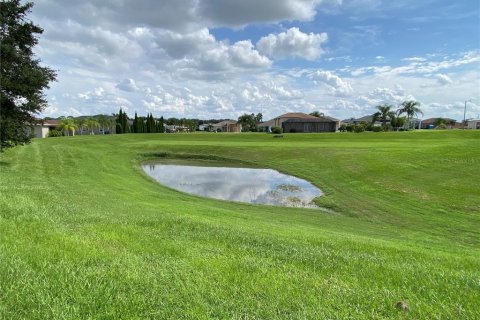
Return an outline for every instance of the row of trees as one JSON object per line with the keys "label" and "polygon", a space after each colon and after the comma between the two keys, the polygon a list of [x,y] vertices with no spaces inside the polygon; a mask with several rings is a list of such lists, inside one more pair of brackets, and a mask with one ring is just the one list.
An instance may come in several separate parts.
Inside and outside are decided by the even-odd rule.
{"label": "row of trees", "polygon": [[79,131],[82,136],[86,130],[89,135],[95,134],[95,132],[101,129],[102,134],[110,132],[113,128],[114,121],[111,117],[104,115],[100,115],[95,117],[81,117],[77,118],[69,117],[61,117],[56,129],[58,132],[53,131],[50,132],[50,136],[67,135],[65,136],[75,135],[75,132]]}
{"label": "row of trees", "polygon": [[[416,116],[420,114],[423,115],[423,113],[420,108],[420,103],[417,101],[411,100],[409,101],[405,101],[400,104],[396,111],[393,110],[394,106],[389,104],[385,104],[377,106],[376,107],[378,111],[373,114],[372,123],[378,121],[382,121],[382,127],[386,127],[388,120],[391,126],[395,128],[399,128],[406,125],[407,129],[411,128],[411,120]],[[405,114],[407,118],[402,119],[401,115]]]}
{"label": "row of trees", "polygon": [[136,112],[132,124],[129,123],[127,114],[120,109],[120,110],[116,118],[116,134],[131,133],[161,133],[165,132],[165,127],[163,115],[159,120],[155,119],[151,113],[144,117],[139,117]]}

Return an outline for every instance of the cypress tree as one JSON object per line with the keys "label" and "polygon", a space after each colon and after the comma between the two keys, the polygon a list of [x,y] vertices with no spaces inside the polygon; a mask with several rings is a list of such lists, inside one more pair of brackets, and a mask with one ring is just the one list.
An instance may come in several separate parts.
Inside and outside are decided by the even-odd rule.
{"label": "cypress tree", "polygon": [[122,122],[122,109],[120,108],[118,115],[116,119],[116,132],[117,134],[121,134],[123,133]]}
{"label": "cypress tree", "polygon": [[160,133],[164,133],[165,131],[164,123],[164,119],[162,115],[160,118],[159,125],[159,131]]}
{"label": "cypress tree", "polygon": [[137,112],[135,112],[135,115],[133,125],[132,132],[134,133],[138,133],[138,119]]}

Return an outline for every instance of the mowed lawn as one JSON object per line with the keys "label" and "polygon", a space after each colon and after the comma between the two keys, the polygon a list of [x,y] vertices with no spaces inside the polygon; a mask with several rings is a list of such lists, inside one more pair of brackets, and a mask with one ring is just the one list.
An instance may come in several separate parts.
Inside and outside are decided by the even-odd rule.
{"label": "mowed lawn", "polygon": [[[480,319],[480,131],[417,131],[385,133],[286,134],[282,140],[267,134],[149,134],[48,138],[9,150],[0,157],[0,319],[419,319]],[[140,167],[141,161],[157,155],[172,158],[214,158],[277,170],[309,180],[326,193],[317,203],[328,210],[289,208],[225,202],[183,194],[160,185],[144,174]],[[400,301],[407,303],[410,311],[399,311],[395,306]]]}

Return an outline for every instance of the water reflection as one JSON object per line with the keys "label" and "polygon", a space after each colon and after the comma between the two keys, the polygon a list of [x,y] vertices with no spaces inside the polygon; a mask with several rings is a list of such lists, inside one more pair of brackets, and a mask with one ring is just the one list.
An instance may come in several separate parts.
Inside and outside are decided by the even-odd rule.
{"label": "water reflection", "polygon": [[169,187],[183,192],[206,197],[224,200],[263,204],[299,207],[316,207],[311,201],[322,194],[320,190],[307,181],[280,173],[271,169],[234,168],[226,167],[209,167],[169,164],[143,164],[143,170],[149,175],[161,183]]}

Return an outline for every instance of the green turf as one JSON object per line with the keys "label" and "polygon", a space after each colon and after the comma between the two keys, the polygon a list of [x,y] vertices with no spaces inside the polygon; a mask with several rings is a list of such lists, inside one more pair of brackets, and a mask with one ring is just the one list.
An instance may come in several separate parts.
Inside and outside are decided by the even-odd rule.
{"label": "green turf", "polygon": [[[9,150],[0,157],[0,319],[283,319],[428,319],[480,319],[480,132],[470,131],[304,134],[288,134],[281,140],[266,134],[151,134],[65,137],[36,140],[30,145]],[[327,194],[317,202],[331,211],[230,203],[183,194],[161,186],[144,174],[139,163],[154,156],[220,160],[276,169],[311,181]],[[397,301],[405,301],[410,307],[407,313],[394,308]]]}

